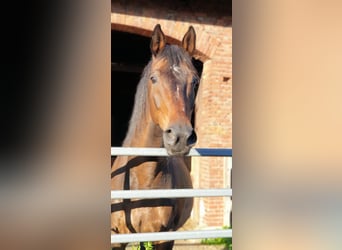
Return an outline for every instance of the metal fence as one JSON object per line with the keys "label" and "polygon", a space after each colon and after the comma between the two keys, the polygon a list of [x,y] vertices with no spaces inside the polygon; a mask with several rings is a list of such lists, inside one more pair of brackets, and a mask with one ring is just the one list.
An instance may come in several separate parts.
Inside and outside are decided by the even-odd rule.
{"label": "metal fence", "polygon": [[[232,237],[232,229],[216,229],[214,230],[199,230],[187,231],[165,232],[143,233],[135,233],[133,238],[131,234],[115,234],[111,235],[111,243],[134,242],[168,240],[195,239],[208,238],[221,238]],[[172,198],[195,197],[207,197],[228,196],[232,196],[232,189],[224,188],[220,189],[177,189],[139,190],[111,190],[111,199],[150,198]],[[125,155],[134,156],[168,156],[167,152],[165,148],[140,148],[118,147],[111,147],[111,156]],[[219,156],[232,157],[232,149],[216,148],[192,148],[187,156],[197,157],[204,156]]]}

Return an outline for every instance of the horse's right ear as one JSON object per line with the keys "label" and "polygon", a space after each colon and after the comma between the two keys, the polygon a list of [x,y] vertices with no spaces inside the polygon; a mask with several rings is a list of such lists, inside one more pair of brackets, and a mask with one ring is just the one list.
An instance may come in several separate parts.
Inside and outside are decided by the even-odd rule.
{"label": "horse's right ear", "polygon": [[182,45],[185,50],[191,55],[192,55],[195,50],[196,46],[196,34],[194,28],[191,26],[190,26],[187,32],[184,36],[182,41]]}
{"label": "horse's right ear", "polygon": [[165,46],[166,42],[165,36],[162,31],[161,28],[160,24],[157,24],[154,29],[152,35],[151,43],[150,44],[150,48],[153,55],[155,56],[161,51],[162,51]]}

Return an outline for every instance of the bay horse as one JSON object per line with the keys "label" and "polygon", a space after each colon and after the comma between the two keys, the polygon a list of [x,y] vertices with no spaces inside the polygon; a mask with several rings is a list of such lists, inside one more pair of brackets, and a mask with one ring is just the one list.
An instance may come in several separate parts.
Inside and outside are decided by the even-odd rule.
{"label": "bay horse", "polygon": [[[145,68],[137,88],[133,110],[129,125],[128,131],[123,143],[123,147],[166,147],[168,157],[124,156],[118,156],[113,163],[111,171],[111,190],[162,189],[192,188],[192,183],[190,175],[190,166],[184,156],[188,153],[192,146],[196,143],[197,137],[191,123],[191,119],[195,100],[195,89],[199,81],[199,76],[192,62],[192,56],[195,50],[196,35],[194,28],[190,26],[182,41],[182,46],[168,45],[161,27],[158,23],[153,30],[150,46],[152,55],[151,59]],[[113,199],[111,206],[111,228],[112,234],[146,232],[174,231],[180,228],[190,216],[193,204],[193,198],[160,198],[158,199]],[[173,249],[174,240],[153,242],[155,249]],[[127,243],[119,245],[117,249],[125,249]]]}

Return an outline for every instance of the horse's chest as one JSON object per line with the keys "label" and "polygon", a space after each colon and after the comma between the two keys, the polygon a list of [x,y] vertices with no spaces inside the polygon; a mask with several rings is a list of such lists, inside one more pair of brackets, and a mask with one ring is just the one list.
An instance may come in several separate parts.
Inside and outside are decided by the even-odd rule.
{"label": "horse's chest", "polygon": [[149,207],[136,209],[132,214],[132,218],[135,218],[134,227],[138,229],[139,232],[154,232],[163,231],[170,228],[173,224],[174,212],[173,206],[164,206],[162,207]]}
{"label": "horse's chest", "polygon": [[[169,230],[174,230],[183,224],[190,214],[192,203],[192,199],[174,199],[160,198],[158,199],[136,199],[124,202],[118,212],[112,214],[112,222],[113,228],[118,228],[118,232],[155,232]],[[122,175],[125,187],[129,182],[129,189],[163,189],[186,188],[191,188],[191,178],[184,163],[176,159],[170,159],[160,162],[156,161],[146,161],[140,165],[130,169],[129,176],[127,172]]]}
{"label": "horse's chest", "polygon": [[153,163],[147,162],[143,164],[138,168],[133,170],[130,174],[130,189],[170,189],[174,188],[175,178],[174,174],[169,170],[167,166],[159,167],[160,163],[151,162]]}

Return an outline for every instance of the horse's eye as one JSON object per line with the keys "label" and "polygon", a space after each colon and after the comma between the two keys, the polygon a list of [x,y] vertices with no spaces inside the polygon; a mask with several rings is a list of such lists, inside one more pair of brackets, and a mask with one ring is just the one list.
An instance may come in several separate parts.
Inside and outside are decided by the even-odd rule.
{"label": "horse's eye", "polygon": [[154,85],[157,81],[157,78],[155,76],[151,76],[150,79]]}

